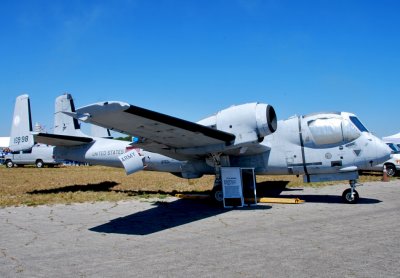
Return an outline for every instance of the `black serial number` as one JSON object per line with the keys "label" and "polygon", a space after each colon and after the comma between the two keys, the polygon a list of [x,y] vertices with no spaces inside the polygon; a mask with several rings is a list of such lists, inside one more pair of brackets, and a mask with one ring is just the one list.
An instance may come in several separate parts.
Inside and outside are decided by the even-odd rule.
{"label": "black serial number", "polygon": [[14,137],[14,141],[13,139],[14,144],[17,144],[24,143],[29,141],[29,136],[22,136],[20,137]]}

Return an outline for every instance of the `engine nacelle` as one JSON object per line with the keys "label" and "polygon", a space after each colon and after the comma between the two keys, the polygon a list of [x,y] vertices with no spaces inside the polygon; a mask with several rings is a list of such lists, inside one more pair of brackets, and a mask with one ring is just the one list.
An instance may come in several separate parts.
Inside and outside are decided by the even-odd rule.
{"label": "engine nacelle", "polygon": [[277,127],[277,119],[275,111],[271,105],[258,103],[250,103],[231,107],[219,112],[215,115],[199,122],[201,124],[209,126],[235,135],[236,136],[235,145],[245,143],[259,141],[263,139],[266,136],[276,131]]}

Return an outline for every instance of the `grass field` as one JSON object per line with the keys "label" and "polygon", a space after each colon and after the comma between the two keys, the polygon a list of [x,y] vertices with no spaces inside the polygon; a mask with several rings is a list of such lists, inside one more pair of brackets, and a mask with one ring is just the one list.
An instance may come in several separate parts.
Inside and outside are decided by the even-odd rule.
{"label": "grass field", "polygon": [[[125,200],[135,198],[147,198],[151,197],[162,198],[180,193],[207,193],[212,189],[214,176],[205,176],[199,179],[188,180],[176,177],[168,173],[148,172],[141,171],[127,177],[123,169],[95,166],[77,166],[39,169],[32,167],[15,168],[9,169],[4,166],[0,166],[0,207],[11,206],[53,204],[68,204],[80,202],[112,201]],[[288,187],[323,186],[344,182],[334,182],[303,184],[302,177],[290,176],[257,176],[257,182],[263,185],[282,183]],[[360,177],[360,182],[381,180],[381,175],[369,175]]]}

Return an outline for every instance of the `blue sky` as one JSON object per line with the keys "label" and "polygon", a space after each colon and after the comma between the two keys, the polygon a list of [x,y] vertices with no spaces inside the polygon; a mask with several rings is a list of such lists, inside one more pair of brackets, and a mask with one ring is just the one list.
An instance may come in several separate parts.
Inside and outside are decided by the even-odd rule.
{"label": "blue sky", "polygon": [[118,100],[192,121],[196,121],[234,104],[257,101],[272,104],[281,120],[292,115],[324,111],[346,111],[356,113],[364,124],[380,137],[400,132],[399,118],[400,76],[400,1],[392,0],[369,1],[365,0],[324,1],[230,0],[167,1],[163,0],[76,1],[2,0],[0,4],[0,87],[1,103],[0,136],[8,136],[16,96],[25,93],[30,95],[34,122],[40,122],[51,133],[55,98],[66,91],[73,95],[77,107],[100,101]]}

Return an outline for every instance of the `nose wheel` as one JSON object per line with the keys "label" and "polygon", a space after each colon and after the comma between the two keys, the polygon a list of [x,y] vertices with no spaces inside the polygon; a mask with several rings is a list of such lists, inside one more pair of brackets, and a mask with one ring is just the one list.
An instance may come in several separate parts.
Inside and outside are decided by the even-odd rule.
{"label": "nose wheel", "polygon": [[357,185],[356,180],[351,180],[349,181],[350,185],[350,188],[347,189],[343,192],[342,197],[343,201],[346,203],[353,204],[357,203],[359,199],[359,195],[358,193],[355,189]]}

